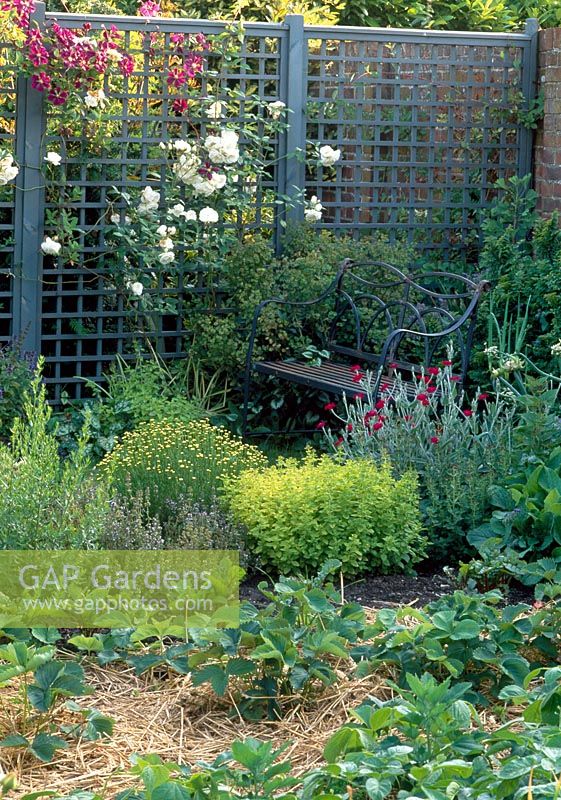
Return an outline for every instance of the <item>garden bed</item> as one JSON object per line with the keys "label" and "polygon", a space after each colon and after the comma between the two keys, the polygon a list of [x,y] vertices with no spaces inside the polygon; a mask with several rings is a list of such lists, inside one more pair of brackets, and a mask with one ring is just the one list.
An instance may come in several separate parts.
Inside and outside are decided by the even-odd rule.
{"label": "garden bed", "polygon": [[[279,745],[289,742],[286,754],[293,764],[296,774],[303,774],[323,762],[323,747],[333,732],[349,718],[349,709],[357,706],[370,695],[389,698],[390,692],[383,682],[388,673],[385,669],[359,680],[353,679],[342,670],[340,680],[306,707],[296,706],[279,721],[247,721],[233,711],[231,698],[218,698],[209,685],[193,687],[190,677],[167,674],[136,676],[132,668],[124,666],[99,666],[92,663],[85,668],[87,682],[95,691],[80,705],[91,707],[117,720],[113,736],[101,742],[79,742],[60,752],[50,764],[41,764],[31,756],[4,750],[0,764],[6,772],[15,771],[18,776],[18,795],[40,790],[49,790],[66,795],[73,791],[100,791],[104,786],[109,797],[136,783],[127,770],[133,753],[156,753],[165,761],[193,765],[200,761],[209,762],[230,748],[232,741],[252,737]],[[0,702],[9,714],[3,713],[0,728],[2,737],[17,727],[18,706],[9,702],[16,697],[16,686],[0,690]],[[67,722],[62,711],[56,719],[57,724]]]}

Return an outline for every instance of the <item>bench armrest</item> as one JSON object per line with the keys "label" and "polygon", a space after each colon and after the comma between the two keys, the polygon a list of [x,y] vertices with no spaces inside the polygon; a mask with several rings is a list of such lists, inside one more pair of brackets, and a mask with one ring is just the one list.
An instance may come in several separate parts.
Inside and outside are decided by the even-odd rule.
{"label": "bench armrest", "polygon": [[481,281],[476,288],[472,298],[464,313],[454,322],[448,326],[436,332],[399,328],[392,331],[386,339],[383,346],[380,358],[380,366],[382,369],[387,360],[391,347],[395,340],[409,335],[425,339],[435,339],[445,337],[457,331],[472,317],[472,326],[475,321],[475,314],[482,295],[492,288],[490,282],[486,281]]}
{"label": "bench armrest", "polygon": [[292,307],[311,307],[323,301],[337,290],[340,286],[341,280],[346,270],[349,269],[353,262],[349,259],[345,259],[339,266],[336,276],[326,289],[317,297],[309,300],[299,301],[289,300],[285,298],[277,297],[270,298],[263,301],[257,306],[254,312],[248,346],[246,362],[246,372],[251,369],[252,360],[259,319],[263,311],[268,305],[275,304],[284,305]]}

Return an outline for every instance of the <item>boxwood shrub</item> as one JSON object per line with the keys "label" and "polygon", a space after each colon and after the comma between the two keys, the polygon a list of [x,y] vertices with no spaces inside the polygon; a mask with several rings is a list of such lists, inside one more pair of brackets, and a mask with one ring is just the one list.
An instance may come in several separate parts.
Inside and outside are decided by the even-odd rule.
{"label": "boxwood shrub", "polygon": [[317,456],[309,452],[303,460],[282,459],[275,465],[263,470],[252,469],[227,482],[225,491],[235,519],[247,527],[249,549],[263,566],[287,574],[317,570],[327,559],[338,558],[346,575],[353,576],[370,570],[385,573],[397,570],[406,570],[423,557],[426,541],[421,532],[417,478],[415,473],[409,472],[399,479],[393,478],[389,464],[378,465],[367,459],[343,463],[326,456]]}

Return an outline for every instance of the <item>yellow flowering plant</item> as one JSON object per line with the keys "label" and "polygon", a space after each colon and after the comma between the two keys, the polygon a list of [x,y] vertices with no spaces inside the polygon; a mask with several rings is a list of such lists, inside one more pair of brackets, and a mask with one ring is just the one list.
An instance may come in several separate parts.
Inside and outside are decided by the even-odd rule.
{"label": "yellow flowering plant", "polygon": [[150,490],[150,513],[165,515],[167,502],[184,496],[195,502],[208,506],[221,491],[225,479],[238,475],[247,469],[260,470],[268,464],[265,457],[256,447],[247,444],[223,428],[216,427],[203,418],[187,424],[177,420],[152,420],[141,424],[133,431],[126,433],[121,442],[99,463],[98,472],[102,479],[107,479],[114,490],[126,496],[134,496],[138,491]]}

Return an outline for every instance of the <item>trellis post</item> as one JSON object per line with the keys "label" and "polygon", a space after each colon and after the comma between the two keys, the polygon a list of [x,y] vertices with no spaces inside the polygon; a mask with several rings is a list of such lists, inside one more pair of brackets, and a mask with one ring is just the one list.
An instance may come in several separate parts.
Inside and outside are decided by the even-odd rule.
{"label": "trellis post", "polygon": [[[19,75],[17,83],[16,132],[16,159],[20,168],[16,186],[14,226],[15,235],[14,260],[13,336],[22,336],[23,349],[39,353],[41,341],[41,267],[42,259],[40,247],[43,233],[44,209],[44,184],[41,171],[42,161],[42,140],[44,128],[43,95],[32,87],[30,79]],[[31,23],[43,30],[45,25],[45,3],[37,3],[31,19]]]}
{"label": "trellis post", "polygon": [[[289,126],[286,135],[281,160],[281,169],[279,175],[279,192],[287,198],[286,212],[280,219],[289,222],[299,222],[303,220],[303,205],[297,202],[305,183],[306,121],[306,78],[307,52],[304,28],[304,16],[295,14],[286,15],[285,22],[288,32],[282,55],[282,77],[281,90],[288,110],[287,119]],[[277,225],[277,247],[280,232]]]}

